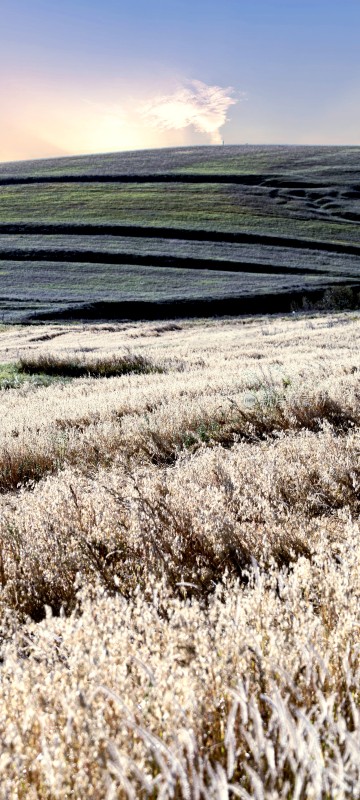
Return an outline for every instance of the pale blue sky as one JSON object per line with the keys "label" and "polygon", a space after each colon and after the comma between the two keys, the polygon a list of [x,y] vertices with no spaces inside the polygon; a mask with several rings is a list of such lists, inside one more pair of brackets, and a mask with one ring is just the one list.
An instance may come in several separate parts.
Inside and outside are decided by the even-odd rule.
{"label": "pale blue sky", "polygon": [[0,50],[0,160],[75,152],[85,152],[213,142],[224,138],[227,143],[360,143],[360,0],[221,0],[129,0],[60,0],[0,0],[1,19]]}

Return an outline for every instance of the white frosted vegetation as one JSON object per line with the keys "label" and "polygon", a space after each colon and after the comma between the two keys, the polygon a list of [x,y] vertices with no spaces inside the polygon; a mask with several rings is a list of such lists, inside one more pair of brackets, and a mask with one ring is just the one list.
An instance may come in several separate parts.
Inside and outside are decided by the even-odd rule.
{"label": "white frosted vegetation", "polygon": [[46,387],[28,385],[2,392],[0,463],[3,493],[0,498],[2,664],[0,668],[0,736],[2,741],[0,791],[1,798],[233,798],[360,798],[359,646],[360,553],[359,518],[360,316],[345,315],[241,321],[147,325],[40,328],[41,335],[63,335],[38,341],[39,328],[3,330],[0,335],[1,360],[49,352],[65,361],[76,354],[88,362],[100,357],[137,352],[167,371],[105,379],[83,378]]}

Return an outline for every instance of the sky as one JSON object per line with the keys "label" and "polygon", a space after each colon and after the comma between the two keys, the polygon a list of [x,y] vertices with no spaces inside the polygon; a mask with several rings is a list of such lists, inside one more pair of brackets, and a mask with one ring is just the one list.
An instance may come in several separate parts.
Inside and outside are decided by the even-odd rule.
{"label": "sky", "polygon": [[160,147],[214,144],[293,144],[360,144],[360,0],[163,0],[0,0],[0,161]]}

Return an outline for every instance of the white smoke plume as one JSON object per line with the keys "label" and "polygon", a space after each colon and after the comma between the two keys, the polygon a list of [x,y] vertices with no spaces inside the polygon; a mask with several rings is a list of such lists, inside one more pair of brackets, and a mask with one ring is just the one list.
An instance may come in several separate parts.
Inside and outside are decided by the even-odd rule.
{"label": "white smoke plume", "polygon": [[180,87],[172,94],[156,97],[141,107],[140,112],[152,126],[162,130],[179,130],[192,126],[196,131],[209,135],[212,144],[219,144],[223,141],[219,130],[227,120],[227,113],[230,106],[238,102],[232,95],[234,91],[231,87],[224,88],[214,85],[210,86],[198,80],[193,80]]}

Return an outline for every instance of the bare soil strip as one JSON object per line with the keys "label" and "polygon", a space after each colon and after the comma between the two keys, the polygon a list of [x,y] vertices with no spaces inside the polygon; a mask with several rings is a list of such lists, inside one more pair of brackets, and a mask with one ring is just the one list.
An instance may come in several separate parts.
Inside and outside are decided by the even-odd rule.
{"label": "bare soil strip", "polygon": [[[144,320],[154,321],[161,320],[205,318],[256,314],[271,314],[286,313],[303,307],[304,300],[315,304],[321,301],[327,288],[331,288],[330,284],[316,289],[303,289],[247,296],[239,296],[219,298],[209,298],[190,300],[184,299],[172,301],[158,301],[152,302],[144,301],[100,302],[69,305],[64,309],[55,309],[30,314],[27,318],[28,322],[40,320],[48,321],[61,319],[66,320],[131,320],[135,321]],[[353,290],[360,290],[360,284],[353,284],[345,281],[337,286],[350,285]]]}
{"label": "bare soil strip", "polygon": [[[246,174],[214,173],[205,174],[199,173],[165,173],[131,174],[85,174],[81,175],[71,174],[49,175],[17,176],[0,177],[0,186],[31,184],[76,183],[173,183],[198,184],[232,184],[250,186],[263,186],[271,188],[292,189],[312,189],[333,188],[335,182],[327,183],[322,179],[316,181],[300,180],[285,176],[279,176],[272,174]],[[351,184],[348,188],[356,195],[360,193],[360,184]]]}
{"label": "bare soil strip", "polygon": [[6,249],[0,251],[0,261],[8,260],[15,261],[44,261],[82,263],[119,264],[173,268],[211,270],[233,272],[244,272],[258,274],[275,274],[284,275],[288,274],[316,276],[321,275],[333,275],[331,270],[310,269],[280,266],[258,262],[246,262],[217,259],[205,259],[156,255],[147,255],[124,253],[110,253],[106,251],[80,250],[61,250],[40,248],[32,250],[22,249]]}
{"label": "bare soil strip", "polygon": [[29,235],[55,235],[59,234],[68,235],[84,235],[89,236],[108,235],[120,237],[147,238],[157,238],[209,242],[220,242],[238,244],[253,244],[294,249],[301,249],[355,255],[360,257],[360,246],[342,243],[263,234],[251,233],[240,231],[228,232],[158,226],[126,225],[118,224],[58,223],[0,223],[0,234]]}
{"label": "bare soil strip", "polygon": [[217,174],[185,173],[150,173],[148,174],[95,174],[75,175],[71,174],[22,176],[0,178],[0,185],[7,185],[67,183],[169,183],[208,184],[216,183],[245,185],[249,186],[260,185],[273,186],[277,188],[319,188],[323,187],[323,182],[307,182],[281,178],[268,174],[227,174],[221,173]]}

